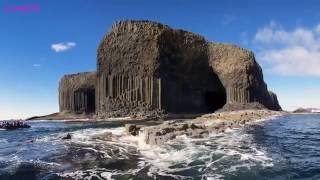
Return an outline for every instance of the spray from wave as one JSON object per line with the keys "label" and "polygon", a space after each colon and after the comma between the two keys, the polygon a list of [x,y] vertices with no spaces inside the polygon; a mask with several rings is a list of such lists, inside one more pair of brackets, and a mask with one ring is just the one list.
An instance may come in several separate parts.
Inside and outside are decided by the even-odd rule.
{"label": "spray from wave", "polygon": [[[144,177],[180,179],[187,179],[192,177],[203,178],[225,178],[225,174],[235,174],[241,170],[242,172],[251,170],[251,168],[264,168],[273,166],[272,159],[270,159],[264,149],[256,145],[252,136],[244,131],[243,129],[229,130],[222,134],[212,134],[206,138],[197,139],[184,136],[180,136],[160,146],[151,146],[144,143],[143,133],[136,137],[132,136],[125,136],[123,127],[108,129],[91,129],[79,130],[72,132],[73,137],[70,144],[69,152],[72,152],[81,158],[83,162],[92,160],[98,158],[105,163],[95,164],[97,168],[72,171],[58,174],[62,177],[75,178],[90,178],[88,177],[111,178],[123,177],[130,178],[137,177],[137,175]],[[108,133],[115,135],[108,139],[103,139],[104,136],[108,136]]]}

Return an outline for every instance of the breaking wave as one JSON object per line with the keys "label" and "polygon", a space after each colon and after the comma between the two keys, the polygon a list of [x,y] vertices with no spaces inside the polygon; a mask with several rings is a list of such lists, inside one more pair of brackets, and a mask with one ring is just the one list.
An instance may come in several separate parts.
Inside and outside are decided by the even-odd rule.
{"label": "breaking wave", "polygon": [[[230,130],[222,134],[212,134],[207,138],[196,139],[185,136],[180,136],[160,146],[151,146],[144,143],[143,134],[137,137],[131,136],[125,136],[123,127],[108,129],[89,129],[74,131],[71,143],[81,145],[81,150],[89,152],[96,155],[99,154],[106,160],[110,159],[118,161],[118,164],[127,168],[113,166],[112,168],[107,164],[96,169],[71,171],[59,174],[59,176],[78,179],[79,177],[86,178],[94,177],[99,178],[113,178],[122,177],[133,178],[140,174],[139,176],[155,178],[187,179],[192,177],[203,178],[224,178],[224,174],[237,173],[240,169],[242,172],[249,171],[253,167],[264,168],[273,166],[272,160],[263,149],[255,145],[253,136],[240,129],[234,130]],[[103,137],[107,132],[111,132],[119,138],[106,140],[96,139],[96,137]]]}
{"label": "breaking wave", "polygon": [[[118,124],[110,123],[56,122],[33,122],[32,128],[15,131],[0,131],[0,179],[20,179],[24,178],[35,179],[39,178],[50,179],[267,179],[304,178],[319,179],[316,169],[320,166],[319,151],[319,116],[297,116],[275,117],[271,121],[262,120],[238,129],[230,129],[218,134],[211,134],[206,138],[191,138],[184,135],[171,140],[160,146],[151,146],[144,143],[144,133],[137,136],[128,136],[124,134],[125,128]],[[72,139],[62,140],[67,134],[71,134]]]}

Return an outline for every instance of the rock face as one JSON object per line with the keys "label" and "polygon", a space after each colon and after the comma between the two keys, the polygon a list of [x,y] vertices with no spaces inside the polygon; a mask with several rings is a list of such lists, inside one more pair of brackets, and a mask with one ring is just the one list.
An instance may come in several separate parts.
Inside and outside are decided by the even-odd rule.
{"label": "rock face", "polygon": [[97,105],[99,116],[107,116],[120,109],[123,113],[133,111],[165,110],[167,112],[179,113],[186,112],[209,112],[222,107],[225,103],[225,91],[217,75],[213,72],[208,63],[208,48],[206,40],[201,36],[182,30],[176,30],[164,25],[158,23],[146,21],[123,21],[115,24],[110,32],[103,39],[98,49],[98,73],[97,94],[99,101]]}
{"label": "rock face", "polygon": [[[160,145],[165,143],[177,137],[178,136],[185,135],[192,138],[198,138],[205,137],[212,133],[220,133],[225,132],[226,129],[230,129],[243,127],[245,124],[249,124],[257,120],[265,118],[269,118],[272,116],[277,116],[285,114],[280,112],[265,110],[241,110],[243,111],[226,112],[207,114],[190,121],[167,121],[159,125],[153,126],[147,126],[139,128],[138,133],[126,133],[129,135],[135,136],[139,135],[143,140],[146,144],[153,145]],[[136,125],[130,124],[131,125],[126,125],[127,129],[135,130]]]}
{"label": "rock face", "polygon": [[[209,56],[210,65],[217,74],[222,83],[226,90],[227,105],[225,107],[233,106],[239,104],[238,107],[240,109],[245,109],[248,107],[259,107],[259,103],[272,110],[282,110],[278,102],[277,97],[274,93],[268,91],[267,86],[263,79],[262,69],[256,61],[253,52],[244,49],[233,45],[219,44],[209,43]],[[250,104],[254,102],[258,102],[254,104]]]}
{"label": "rock face", "polygon": [[142,136],[145,143],[151,145],[160,145],[164,143],[177,137],[178,136],[185,135],[193,137],[198,137],[196,138],[207,136],[209,133],[208,128],[207,128],[203,126],[199,126],[192,123],[183,123],[167,122],[157,126],[145,127],[141,129]]}
{"label": "rock face", "polygon": [[[86,104],[82,97],[88,94],[87,90],[95,89],[96,114],[101,118],[116,116],[141,115],[153,115],[158,116],[164,113],[195,113],[212,112],[223,107],[223,110],[257,108],[267,108],[275,110],[280,110],[276,95],[268,91],[263,79],[262,70],[255,60],[253,53],[249,51],[232,45],[216,44],[207,42],[204,37],[184,30],[174,29],[160,23],[147,21],[121,21],[114,24],[109,32],[104,36],[97,50],[97,73],[72,75],[66,76],[60,82],[60,111],[87,111]],[[94,79],[96,79],[96,83],[92,83]]]}
{"label": "rock face", "polygon": [[95,113],[95,92],[96,76],[96,72],[85,72],[83,73],[73,74],[69,75],[65,75],[61,80],[59,86],[59,104],[60,112],[64,112],[87,113]]}

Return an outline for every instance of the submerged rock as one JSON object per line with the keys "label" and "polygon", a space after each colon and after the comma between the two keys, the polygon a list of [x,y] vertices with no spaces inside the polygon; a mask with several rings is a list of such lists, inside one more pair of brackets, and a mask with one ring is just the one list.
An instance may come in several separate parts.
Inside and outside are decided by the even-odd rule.
{"label": "submerged rock", "polygon": [[65,136],[61,138],[64,140],[68,140],[72,138],[70,134],[69,133]]}
{"label": "submerged rock", "polygon": [[127,124],[125,126],[125,131],[127,135],[131,135],[135,136],[139,135],[139,132],[142,127],[144,127],[143,125]]}
{"label": "submerged rock", "polygon": [[143,132],[144,138],[146,144],[155,145],[160,145],[181,135],[186,135],[192,137],[204,137],[209,134],[209,131],[204,127],[206,126],[197,125],[193,123],[180,123],[170,122],[166,122],[162,124],[157,126],[145,127],[140,130]]}

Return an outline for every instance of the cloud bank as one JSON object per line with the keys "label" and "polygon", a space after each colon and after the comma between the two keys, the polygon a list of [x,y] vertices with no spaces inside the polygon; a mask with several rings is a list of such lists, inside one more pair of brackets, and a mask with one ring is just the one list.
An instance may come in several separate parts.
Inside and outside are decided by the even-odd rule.
{"label": "cloud bank", "polygon": [[259,59],[271,65],[271,71],[278,74],[290,76],[299,76],[320,77],[320,24],[312,28],[298,27],[292,30],[288,30],[284,29],[281,25],[273,21],[271,21],[269,25],[259,29],[255,35],[254,41],[261,49],[257,55]]}
{"label": "cloud bank", "polygon": [[61,43],[53,44],[51,45],[51,49],[56,52],[63,52],[68,50],[76,46],[76,43],[74,42],[64,42],[66,43]]}

